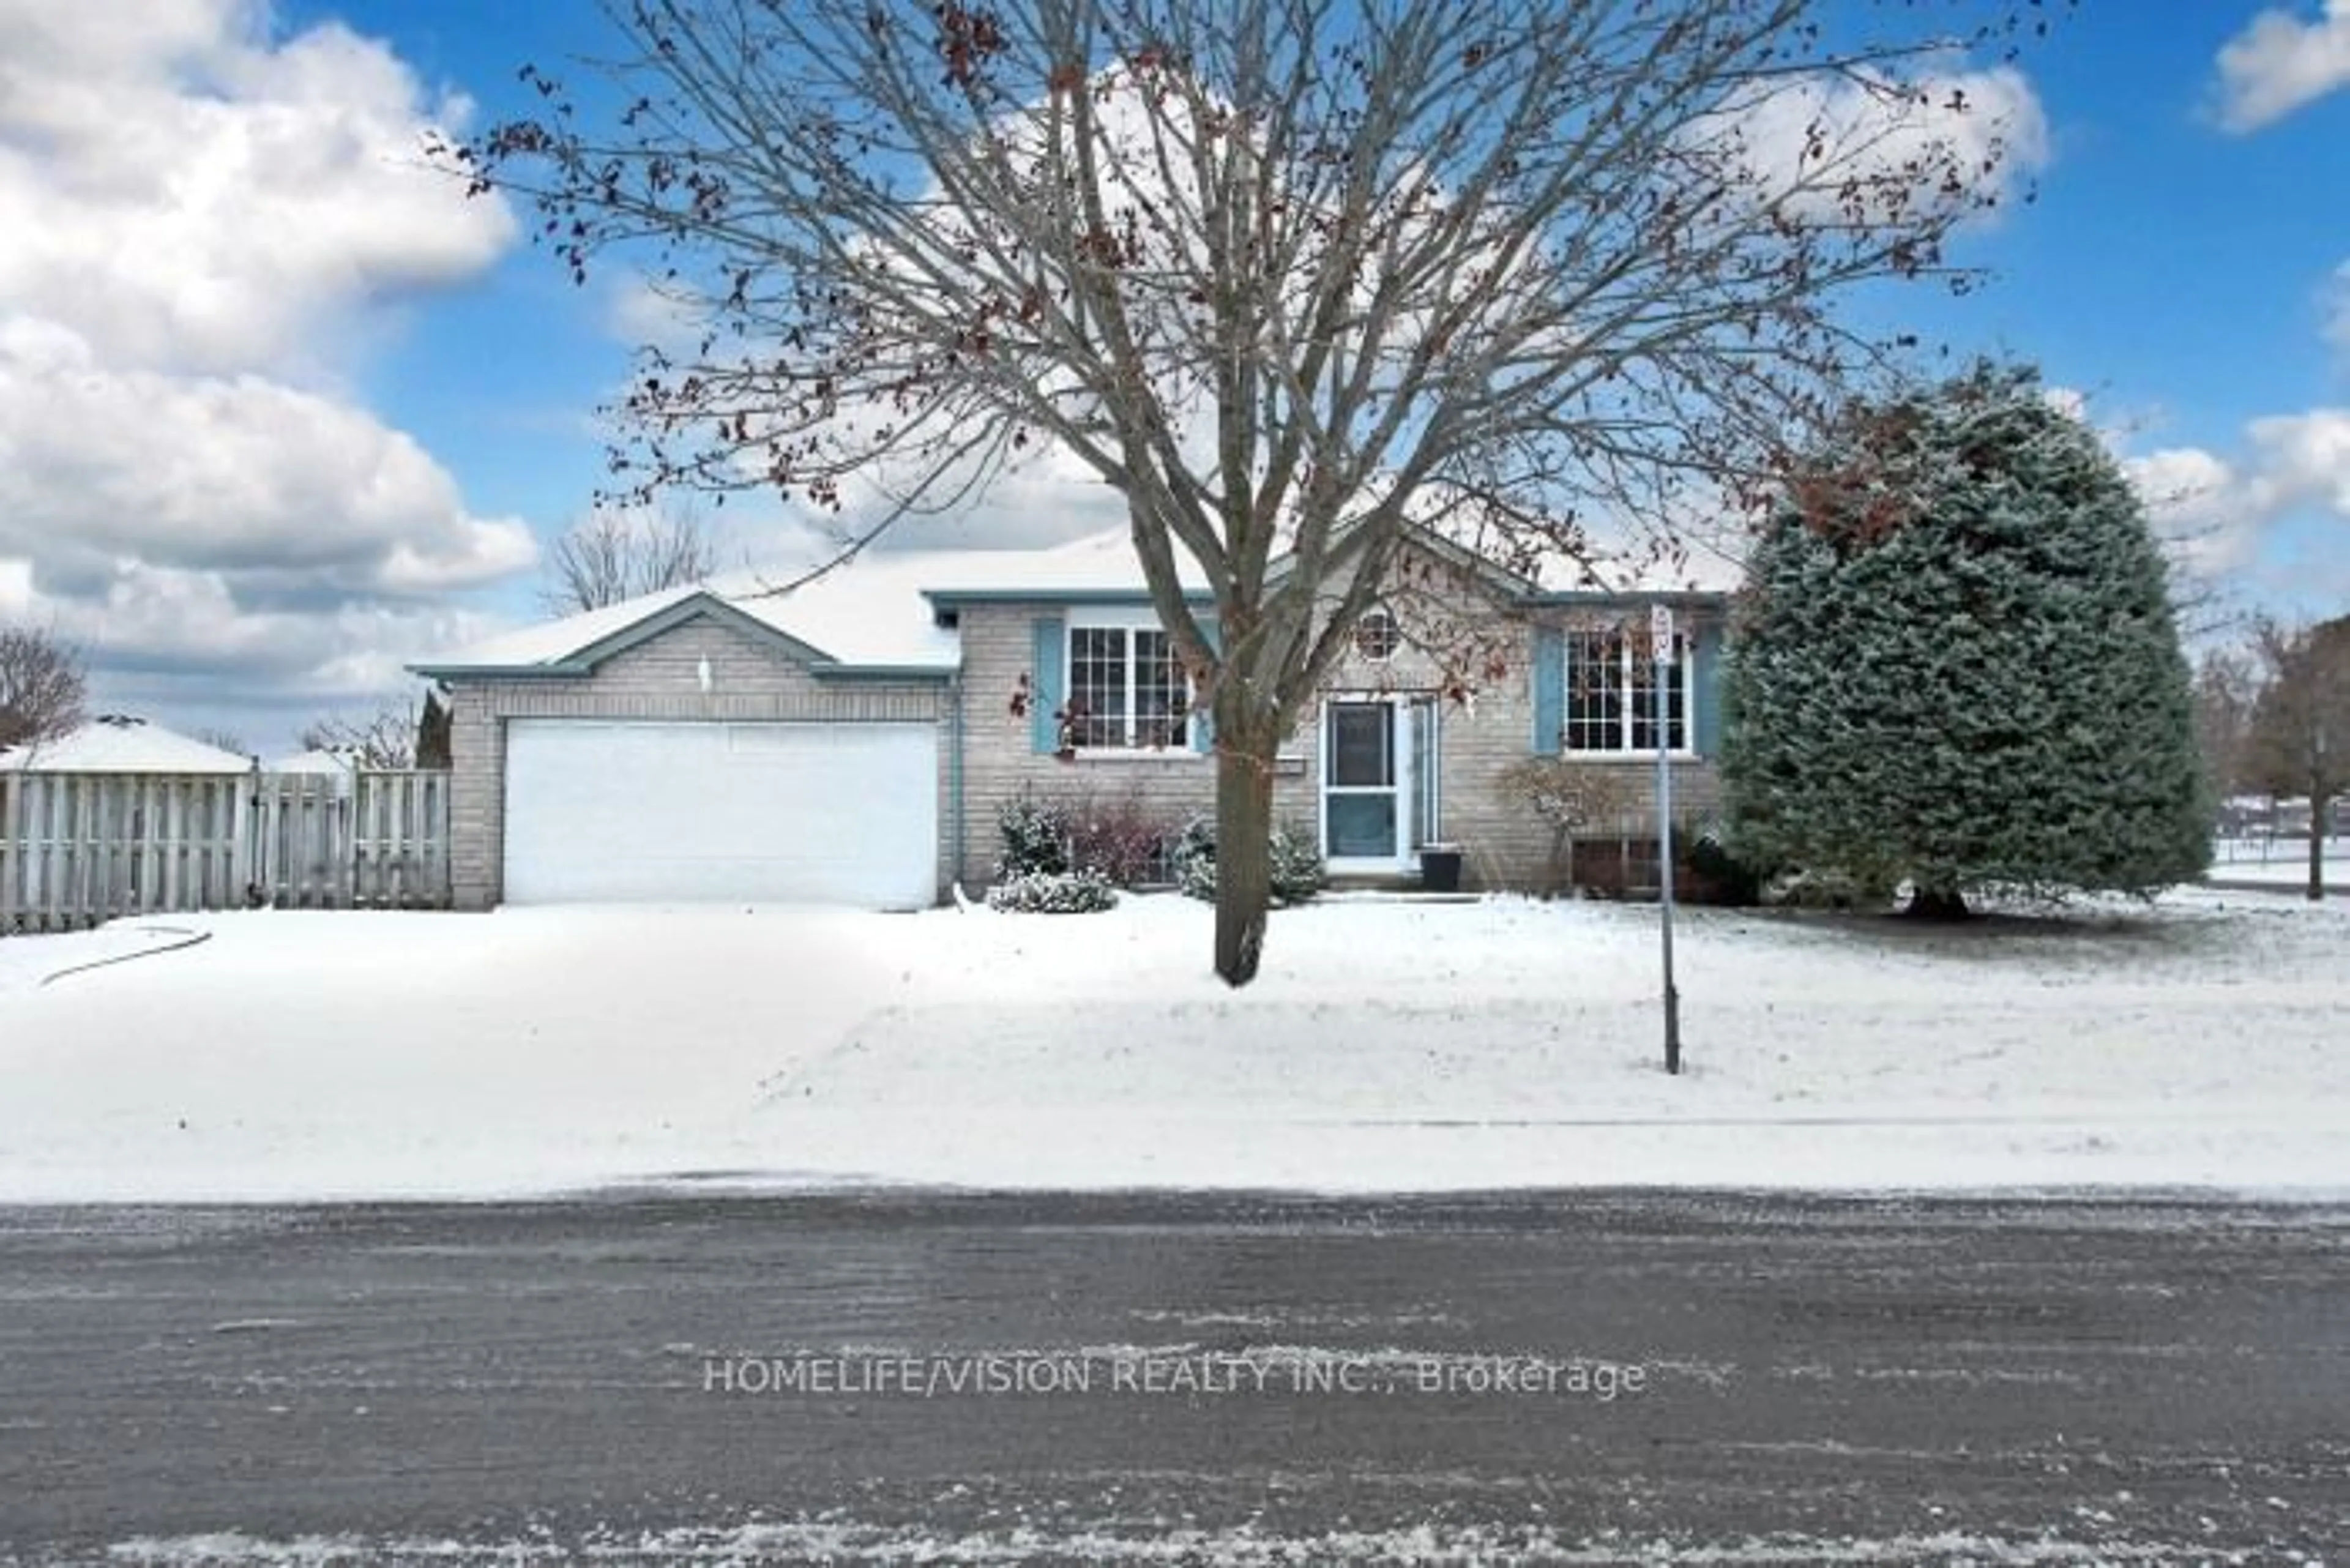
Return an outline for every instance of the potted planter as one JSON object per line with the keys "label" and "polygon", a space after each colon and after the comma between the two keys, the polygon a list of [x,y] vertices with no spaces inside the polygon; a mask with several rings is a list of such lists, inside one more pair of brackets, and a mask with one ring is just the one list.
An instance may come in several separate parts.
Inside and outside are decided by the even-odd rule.
{"label": "potted planter", "polygon": [[1431,892],[1453,892],[1459,890],[1464,853],[1460,844],[1431,843],[1421,846],[1419,852],[1423,889]]}

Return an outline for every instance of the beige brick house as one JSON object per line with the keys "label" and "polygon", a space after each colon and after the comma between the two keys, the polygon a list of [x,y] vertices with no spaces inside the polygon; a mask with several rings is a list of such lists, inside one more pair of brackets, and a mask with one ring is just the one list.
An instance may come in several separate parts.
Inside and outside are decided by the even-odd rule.
{"label": "beige brick house", "polygon": [[[675,589],[520,633],[414,669],[446,688],[452,709],[453,877],[459,907],[577,899],[837,901],[885,909],[922,907],[992,878],[1000,808],[1017,797],[1130,804],[1171,828],[1213,805],[1213,741],[1205,714],[1194,712],[1122,535],[1046,550],[870,556],[784,594],[749,577]],[[1539,753],[1629,775],[1627,797],[1645,805],[1655,767],[1652,666],[1640,655],[1652,604],[1671,606],[1679,636],[1665,676],[1678,815],[1711,805],[1724,597],[1712,592],[1548,592],[1430,539],[1397,571],[1394,590],[1356,628],[1354,649],[1276,760],[1276,812],[1315,836],[1336,876],[1416,880],[1422,846],[1460,846],[1471,887],[1541,888],[1553,877],[1551,830],[1500,782],[1505,768]]]}

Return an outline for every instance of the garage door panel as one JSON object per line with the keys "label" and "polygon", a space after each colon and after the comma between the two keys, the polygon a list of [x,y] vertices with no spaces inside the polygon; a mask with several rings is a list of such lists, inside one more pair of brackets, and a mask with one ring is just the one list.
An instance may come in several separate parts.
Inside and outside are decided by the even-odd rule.
{"label": "garage door panel", "polygon": [[935,898],[937,854],[937,739],[931,726],[904,724],[687,723],[518,719],[508,725],[505,897],[508,902],[687,900],[814,901],[884,908],[923,908]]}

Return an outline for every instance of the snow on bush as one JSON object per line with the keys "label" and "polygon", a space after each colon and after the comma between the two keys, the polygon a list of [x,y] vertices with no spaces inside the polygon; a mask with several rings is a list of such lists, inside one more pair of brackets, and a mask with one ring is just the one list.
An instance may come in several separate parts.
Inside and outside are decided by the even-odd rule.
{"label": "snow on bush", "polygon": [[1037,875],[1058,875],[1070,871],[1067,816],[1064,809],[1042,803],[1024,794],[1003,804],[997,814],[1001,852],[993,872],[999,881]]}
{"label": "snow on bush", "polygon": [[1004,805],[997,813],[1001,851],[993,871],[998,880],[1030,875],[1059,875],[1077,871],[1097,873],[1117,888],[1133,888],[1149,883],[1161,867],[1170,830],[1163,820],[1151,815],[1138,793],[1105,801],[1087,792],[1065,798],[1042,801],[1025,793]]}
{"label": "snow on bush", "polygon": [[[1318,894],[1326,878],[1325,864],[1311,832],[1288,824],[1276,823],[1272,829],[1270,843],[1270,892],[1274,905],[1295,905],[1309,901]],[[1170,854],[1178,888],[1191,898],[1211,902],[1216,896],[1215,827],[1213,818],[1202,815],[1187,823]]]}
{"label": "snow on bush", "polygon": [[999,912],[1058,914],[1103,912],[1115,907],[1118,900],[1116,888],[1107,877],[1097,871],[1084,870],[1066,873],[1035,872],[1008,877],[990,889],[986,900],[989,909]]}

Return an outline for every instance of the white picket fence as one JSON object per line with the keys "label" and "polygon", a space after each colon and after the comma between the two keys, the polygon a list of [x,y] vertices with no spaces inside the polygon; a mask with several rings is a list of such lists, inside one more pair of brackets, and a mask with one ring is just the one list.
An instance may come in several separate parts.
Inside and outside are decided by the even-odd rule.
{"label": "white picket fence", "polygon": [[309,774],[199,775],[0,773],[0,934],[74,929],[124,916],[265,906],[313,909],[448,907],[449,774],[436,771],[367,772],[338,776]]}

